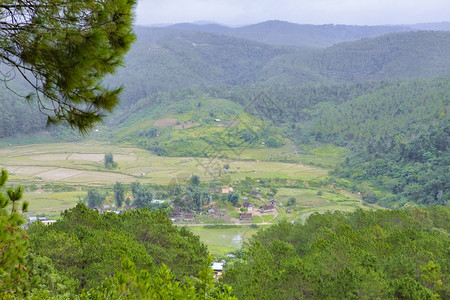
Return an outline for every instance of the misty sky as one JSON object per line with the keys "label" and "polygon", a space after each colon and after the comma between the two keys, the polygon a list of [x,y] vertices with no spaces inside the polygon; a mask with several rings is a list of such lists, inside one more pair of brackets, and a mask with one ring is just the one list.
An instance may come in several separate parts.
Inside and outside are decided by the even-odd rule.
{"label": "misty sky", "polygon": [[408,24],[430,22],[450,21],[450,0],[139,0],[136,15],[136,24],[141,25],[203,21],[211,21],[228,25],[240,25],[251,24],[269,20],[280,20],[303,24],[332,24],[367,25],[398,24]]}

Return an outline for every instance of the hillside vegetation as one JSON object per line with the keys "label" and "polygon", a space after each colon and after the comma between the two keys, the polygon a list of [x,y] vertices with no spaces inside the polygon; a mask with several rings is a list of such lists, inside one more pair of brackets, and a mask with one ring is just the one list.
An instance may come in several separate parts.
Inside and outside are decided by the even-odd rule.
{"label": "hillside vegetation", "polygon": [[[224,99],[212,99],[203,97],[199,99],[180,101],[169,105],[165,103],[158,106],[153,105],[145,109],[141,109],[128,119],[124,120],[115,132],[115,137],[120,141],[134,142],[141,147],[163,156],[204,156],[213,155],[218,149],[228,149],[238,147],[261,147],[261,144],[265,144],[269,147],[277,147],[283,145],[283,140],[278,129],[265,123],[261,120],[245,111],[240,105]],[[145,102],[141,100],[140,105],[145,106]]]}
{"label": "hillside vegetation", "polygon": [[61,221],[49,227],[37,222],[27,231],[30,236],[30,250],[34,255],[50,258],[55,269],[59,272],[73,279],[78,283],[76,289],[79,293],[83,288],[91,288],[97,286],[99,281],[105,279],[119,269],[122,261],[126,258],[130,259],[138,269],[154,272],[163,264],[169,266],[174,272],[176,277],[181,280],[191,275],[196,275],[207,261],[207,250],[197,237],[184,228],[178,228],[172,225],[165,212],[159,211],[155,213],[147,210],[131,211],[118,215],[114,213],[101,214],[82,205],[76,207],[63,213]]}
{"label": "hillside vegetation", "polygon": [[237,297],[241,299],[257,298],[262,299],[291,299],[296,298],[323,299],[331,296],[341,299],[379,298],[384,299],[446,299],[449,295],[449,259],[447,252],[450,241],[448,234],[448,223],[441,223],[450,217],[448,207],[423,210],[391,211],[365,211],[359,210],[353,213],[335,213],[317,214],[310,216],[305,224],[281,223],[260,231],[254,236],[240,259],[227,268],[222,282],[232,285]]}
{"label": "hillside vegetation", "polygon": [[276,83],[285,84],[332,81],[356,81],[360,82],[371,79],[418,78],[450,75],[450,32],[414,32],[393,34],[336,45],[326,49],[303,51],[268,45],[228,36],[190,31],[175,31],[164,28],[137,28],[138,41],[126,58],[127,67],[121,70],[111,79],[111,83],[124,84],[125,88],[122,98],[122,104],[134,103],[144,97],[155,97],[154,93],[192,88],[201,89],[213,86],[237,86],[254,83]]}

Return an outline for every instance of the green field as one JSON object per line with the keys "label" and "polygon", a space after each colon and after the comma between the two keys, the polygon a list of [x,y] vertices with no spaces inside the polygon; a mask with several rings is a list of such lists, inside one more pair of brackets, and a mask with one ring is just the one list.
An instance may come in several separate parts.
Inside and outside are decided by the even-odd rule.
{"label": "green field", "polygon": [[[89,141],[77,143],[55,143],[8,147],[0,149],[0,167],[5,168],[11,173],[11,183],[32,182],[36,184],[52,183],[56,182],[69,185],[98,185],[112,184],[117,181],[128,183],[138,180],[143,183],[166,184],[173,180],[184,181],[193,174],[199,175],[201,179],[207,181],[227,174],[233,179],[242,179],[246,177],[257,178],[288,178],[306,180],[317,178],[327,174],[327,170],[319,167],[308,166],[297,163],[291,163],[260,161],[245,161],[204,158],[182,157],[163,157],[154,155],[147,151],[138,148],[116,146],[106,143]],[[103,165],[104,153],[112,152],[119,167],[113,170],[106,170]],[[230,170],[222,169],[225,162],[230,164]],[[259,153],[265,150],[260,148]]]}
{"label": "green field", "polygon": [[[103,186],[110,188],[117,181],[127,184],[137,181],[161,185],[176,181],[183,183],[193,174],[199,175],[203,182],[226,178],[231,184],[247,177],[257,179],[288,179],[302,184],[303,188],[278,188],[275,197],[277,201],[277,214],[253,216],[253,224],[285,221],[303,221],[312,213],[338,210],[351,211],[357,208],[364,208],[358,195],[331,186],[309,187],[308,182],[319,182],[327,176],[329,168],[339,162],[340,148],[325,146],[318,148],[296,150],[292,143],[280,148],[234,149],[224,149],[224,158],[165,157],[154,155],[148,151],[131,146],[89,140],[75,143],[50,143],[0,147],[0,167],[8,170],[10,174],[8,183],[14,185],[22,184],[26,189],[24,199],[30,203],[29,215],[44,215],[50,218],[58,218],[61,212],[74,206],[78,201],[86,196],[86,186]],[[208,246],[212,254],[220,256],[240,247],[256,230],[249,227],[250,222],[246,226],[219,228],[190,227]],[[104,155],[109,152],[113,153],[114,161],[118,163],[118,169],[109,170],[104,167]],[[290,206],[290,213],[286,212],[287,202],[293,196],[296,200],[295,205]],[[267,199],[251,199],[255,206],[265,205]],[[229,216],[235,218],[240,217],[238,212],[230,207]],[[204,219],[205,224],[215,222]],[[302,161],[310,162],[303,165]],[[228,169],[223,168],[228,163]]]}
{"label": "green field", "polygon": [[60,216],[61,211],[72,208],[79,201],[79,197],[82,198],[86,195],[86,192],[80,191],[75,191],[71,192],[28,192],[24,193],[24,200],[29,202],[29,214],[33,216],[40,215],[44,215],[49,218],[54,219]]}
{"label": "green field", "polygon": [[201,241],[207,245],[210,252],[213,256],[217,257],[224,256],[229,253],[241,247],[251,236],[257,232],[257,229],[252,228],[249,226],[238,226],[230,225],[232,226],[220,225],[215,226],[212,225],[208,226],[192,226],[187,228],[200,237]]}
{"label": "green field", "polygon": [[[138,148],[115,145],[93,141],[85,141],[76,143],[57,143],[35,144],[20,146],[7,146],[0,149],[0,167],[8,170],[10,174],[9,183],[14,185],[33,186],[36,191],[49,184],[74,187],[79,189],[88,186],[98,186],[111,185],[118,181],[125,183],[130,183],[138,180],[142,183],[150,183],[164,185],[174,180],[182,183],[193,174],[199,175],[202,181],[209,181],[224,175],[229,177],[233,180],[238,180],[246,177],[255,178],[288,178],[304,180],[316,179],[326,175],[328,170],[318,167],[313,167],[295,163],[272,162],[255,160],[212,161],[207,158],[177,157],[160,157]],[[44,194],[32,193],[25,196],[31,203],[30,209],[38,214],[49,214],[54,215],[56,211],[62,211],[70,207],[75,203],[82,192],[76,194],[70,192],[54,194]],[[118,168],[113,170],[106,169],[103,162],[104,154],[109,152],[113,153],[114,159],[118,164]],[[252,151],[255,155],[261,155],[266,149],[256,149]],[[229,170],[222,169],[225,162],[230,164]]]}

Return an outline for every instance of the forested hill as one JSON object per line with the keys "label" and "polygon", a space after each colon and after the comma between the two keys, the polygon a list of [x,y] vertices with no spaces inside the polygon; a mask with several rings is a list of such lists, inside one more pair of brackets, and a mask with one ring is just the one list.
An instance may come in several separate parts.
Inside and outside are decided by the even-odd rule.
{"label": "forested hill", "polygon": [[136,29],[137,41],[126,57],[126,67],[118,71],[116,75],[108,80],[108,84],[118,85],[123,84],[124,90],[121,103],[127,105],[133,103],[142,98],[161,92],[192,88],[200,88],[217,85],[235,85],[257,81],[255,74],[267,64],[272,58],[294,51],[284,48],[271,46],[251,41],[227,36],[196,32],[187,32],[164,28],[138,28]]}
{"label": "forested hill", "polygon": [[226,85],[236,86],[253,83],[275,83],[288,84],[331,81],[363,81],[371,79],[416,78],[450,75],[450,33],[425,31],[390,34],[379,37],[340,44],[323,50],[304,51],[272,46],[230,36],[192,31],[182,31],[171,28],[144,28],[138,27],[136,31],[138,40],[127,56],[126,66],[107,82],[113,85],[124,84],[124,92],[121,99],[125,106],[159,92],[193,88],[201,89],[209,86]]}
{"label": "forested hill", "polygon": [[[165,99],[161,92],[176,92],[188,89],[206,90],[216,86],[234,88],[250,84],[257,85],[260,90],[270,90],[273,83],[280,85],[317,84],[333,82],[337,84],[375,79],[421,78],[442,75],[450,75],[450,33],[427,31],[397,33],[340,44],[325,49],[305,50],[269,45],[227,35],[183,30],[175,28],[159,28],[137,27],[135,31],[137,35],[137,40],[126,58],[125,66],[105,81],[106,85],[113,87],[123,85],[124,89],[121,98],[122,113],[133,113],[127,109],[142,99]],[[19,132],[28,132],[36,129],[32,121],[27,126],[17,125],[2,128],[1,138]],[[24,110],[13,105],[3,105],[0,110],[12,120],[20,120]],[[284,26],[293,25],[282,22],[265,22],[257,26],[272,28],[274,33]],[[4,103],[24,102],[11,94],[2,93],[2,98],[7,97]],[[279,98],[287,97],[295,103],[303,101],[300,95],[294,97],[282,94]],[[213,32],[227,29],[216,25],[205,25]],[[329,30],[325,27],[320,27],[331,36],[336,26]],[[34,118],[30,116],[26,120],[38,120],[41,116]],[[365,91],[356,91],[360,95]],[[313,101],[324,101],[318,98]],[[303,102],[302,109],[306,108]]]}
{"label": "forested hill", "polygon": [[297,64],[304,66],[308,66],[327,78],[335,80],[352,81],[362,81],[372,79],[433,77],[446,75],[450,75],[450,32],[426,31],[401,33],[386,35],[374,38],[339,44],[321,51],[317,51],[305,56]]}
{"label": "forested hill", "polygon": [[449,234],[448,221],[450,210],[446,207],[436,207],[423,210],[396,210],[392,211],[380,210],[367,212],[361,210],[348,214],[337,212],[311,215],[304,225],[300,222],[293,224],[285,222],[279,223],[257,233],[247,245],[242,259],[227,268],[222,282],[232,285],[235,295],[240,299],[429,299],[448,299],[450,290],[449,281]]}
{"label": "forested hill", "polygon": [[283,21],[272,20],[264,22],[235,28],[214,24],[208,24],[200,25],[188,23],[175,24],[168,27],[184,30],[222,34],[264,43],[272,45],[278,45],[291,46],[302,49],[315,48],[324,48],[341,42],[357,40],[392,33],[410,31],[415,30],[408,26],[367,26],[335,25],[331,24],[321,25],[296,24]]}

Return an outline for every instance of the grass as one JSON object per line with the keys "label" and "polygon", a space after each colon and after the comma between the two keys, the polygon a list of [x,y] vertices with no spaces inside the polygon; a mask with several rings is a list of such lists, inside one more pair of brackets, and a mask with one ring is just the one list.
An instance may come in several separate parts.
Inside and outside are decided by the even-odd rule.
{"label": "grass", "polygon": [[84,198],[87,192],[79,191],[73,191],[71,192],[55,192],[51,193],[27,192],[24,193],[24,201],[29,201],[29,206],[28,210],[30,216],[43,215],[49,218],[54,219],[60,216],[61,211],[72,208],[78,202],[79,198]]}
{"label": "grass", "polygon": [[259,216],[253,216],[252,218],[252,222],[255,223],[262,223],[264,220]]}
{"label": "grass", "polygon": [[[353,194],[348,191],[336,189],[330,186],[325,186],[320,188],[304,188],[300,189],[286,188],[279,188],[276,195],[278,201],[283,204],[283,207],[278,207],[279,215],[277,219],[291,221],[304,221],[311,213],[318,212],[320,213],[330,211],[352,211],[359,208],[366,209],[370,209],[372,208],[363,205],[358,195]],[[288,199],[292,197],[296,199],[296,203],[291,206],[286,206]],[[291,209],[291,213],[286,212],[287,207]]]}
{"label": "grass", "polygon": [[[241,247],[245,239],[249,238],[250,234],[244,235],[249,230],[249,226],[230,226],[227,228],[215,228],[214,226],[211,228],[199,226],[193,226],[187,228],[195,234],[199,236],[201,241],[207,245],[210,252],[213,256],[223,256]],[[253,234],[257,231],[252,231]]]}
{"label": "grass", "polygon": [[[131,142],[143,148],[155,150],[156,146],[168,156],[205,156],[206,152],[210,156],[215,156],[218,152],[223,155],[221,148],[227,150],[231,147],[248,143],[241,134],[250,128],[255,138],[260,139],[260,134],[263,129],[261,124],[250,115],[244,111],[240,105],[224,99],[202,98],[204,99],[188,99],[175,103],[166,103],[156,107],[152,106],[139,112],[123,123],[114,133],[114,139],[119,142]],[[277,128],[271,126],[271,136],[282,139]],[[147,135],[149,128],[159,131],[157,135],[153,134]],[[262,141],[256,140],[251,142],[252,146],[260,145]]]}
{"label": "grass", "polygon": [[272,220],[274,217],[274,215],[264,215],[263,216],[262,215],[264,222],[268,222]]}
{"label": "grass", "polygon": [[[293,178],[303,180],[318,178],[327,174],[327,170],[321,168],[292,163],[275,162],[239,161],[233,161],[230,165],[230,170],[224,173],[223,166],[225,162],[212,161],[207,158],[179,157],[162,157],[154,155],[147,151],[132,147],[114,145],[92,141],[87,141],[80,143],[65,143],[37,144],[4,148],[0,150],[0,166],[9,170],[14,175],[11,179],[16,183],[27,181],[34,181],[38,184],[53,182],[58,182],[70,185],[99,185],[112,184],[118,181],[125,183],[130,183],[138,180],[144,183],[167,184],[173,180],[183,182],[193,174],[199,175],[204,182],[222,174],[229,175],[233,181],[247,177],[256,178]],[[112,152],[119,167],[113,170],[104,169],[103,161],[104,153]],[[146,173],[145,177],[139,176]]]}

